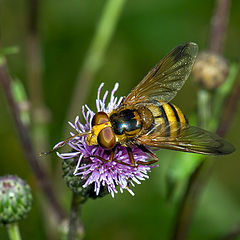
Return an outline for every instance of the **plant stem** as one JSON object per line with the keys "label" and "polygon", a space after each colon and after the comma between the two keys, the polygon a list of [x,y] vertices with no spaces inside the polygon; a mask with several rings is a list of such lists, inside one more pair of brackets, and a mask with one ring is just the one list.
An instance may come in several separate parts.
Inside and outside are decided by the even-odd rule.
{"label": "plant stem", "polygon": [[[49,144],[48,145],[47,123],[49,119],[49,113],[44,104],[43,96],[42,83],[42,66],[41,49],[40,40],[38,34],[38,20],[40,3],[39,0],[28,0],[28,11],[27,46],[27,65],[28,85],[29,95],[31,106],[31,117],[32,129],[34,145],[36,149],[36,152],[41,152],[48,148]],[[46,166],[47,161],[45,161]]]}
{"label": "plant stem", "polygon": [[[26,37],[27,65],[26,63],[27,81],[28,79],[27,85],[29,96],[30,107],[31,127],[31,134],[34,147],[36,152],[42,152],[49,148],[49,139],[48,130],[47,126],[49,121],[49,111],[45,105],[44,100],[43,94],[42,77],[42,59],[41,40],[39,37],[39,26],[38,28],[39,13],[41,1],[37,0],[27,0],[28,6],[28,17]],[[56,218],[56,214],[52,214],[52,209],[47,202],[40,198],[41,205],[43,210],[43,214],[44,220],[46,224],[44,225],[46,229],[45,231],[49,239],[55,239],[56,229],[59,223]],[[48,174],[50,171],[50,161],[49,155],[45,155],[45,161],[38,162],[42,167]]]}
{"label": "plant stem", "polygon": [[79,240],[83,239],[84,235],[84,227],[82,223],[81,222],[80,216],[81,214],[81,209],[82,203],[83,203],[87,200],[81,196],[74,193],[72,193],[72,197],[71,210],[69,220],[69,230],[67,240]]}
{"label": "plant stem", "polygon": [[78,75],[77,82],[71,103],[70,110],[68,114],[68,120],[72,119],[76,114],[78,112],[79,106],[83,105],[87,97],[95,75],[101,66],[107,48],[113,35],[117,22],[118,22],[121,11],[126,0],[107,0],[103,10],[103,12],[88,51],[86,57],[84,61],[81,69]]}
{"label": "plant stem", "polygon": [[[41,45],[38,28],[39,11],[41,2],[38,0],[28,0],[28,15],[26,43],[27,59],[26,69],[27,73],[27,84],[29,95],[30,108],[31,126],[31,134],[33,142],[34,147],[36,152],[40,152],[44,151],[49,148],[49,138],[47,126],[49,119],[49,112],[44,103],[43,93],[42,78],[42,66]],[[45,222],[46,233],[49,239],[53,239],[55,238],[54,234],[56,234],[55,230],[59,224],[56,220],[56,214],[52,214],[52,209],[48,202],[44,201],[40,198],[41,205],[43,210],[43,215]],[[41,166],[46,172],[50,172],[50,165],[49,156],[45,154],[45,161],[38,162]]]}
{"label": "plant stem", "polygon": [[[233,119],[236,112],[237,105],[239,104],[240,98],[240,70],[238,71],[237,82],[236,87],[234,87],[232,92],[228,98],[222,115],[220,123],[218,127],[217,132],[220,136],[224,136],[231,125]],[[223,240],[227,240],[236,239],[236,237],[240,235],[240,224],[238,224],[238,225],[235,229],[230,231],[222,237],[219,239]],[[225,115],[228,114],[227,116]]]}
{"label": "plant stem", "polygon": [[215,8],[214,13],[211,20],[211,29],[209,39],[209,48],[210,50],[215,52],[221,54],[223,49],[223,43],[225,35],[228,22],[228,18],[230,10],[230,8],[232,0],[217,0]]}
{"label": "plant stem", "polygon": [[183,197],[183,199],[178,207],[178,209],[175,226],[174,233],[172,237],[172,240],[183,240],[187,239],[187,237],[193,216],[193,213],[195,208],[197,204],[197,200],[199,196],[199,194],[202,189],[203,185],[206,181],[206,172],[202,170],[207,167],[208,163],[203,156],[203,161],[199,164],[191,175],[189,179],[187,187]]}
{"label": "plant stem", "polygon": [[199,126],[200,126],[205,129],[208,129],[209,127],[209,122],[211,118],[211,96],[208,91],[207,91],[204,89],[199,89],[198,92],[198,110]]}
{"label": "plant stem", "polygon": [[10,86],[10,77],[8,73],[6,65],[6,61],[4,57],[0,57],[0,81],[10,109],[17,129],[24,153],[27,160],[33,171],[46,198],[49,202],[56,215],[59,219],[63,219],[65,215],[64,212],[60,206],[55,195],[47,175],[43,169],[39,164],[32,143],[29,132],[25,125],[21,122],[20,113],[17,105],[12,94]]}
{"label": "plant stem", "polygon": [[219,125],[216,132],[217,132],[218,135],[222,136],[222,137],[226,135],[226,133],[231,125],[232,122],[236,112],[240,97],[240,69],[238,69],[238,74],[236,77],[236,83],[232,90],[231,94],[227,98],[223,113],[222,114],[219,123]]}
{"label": "plant stem", "polygon": [[18,223],[11,223],[13,224],[8,224],[7,226],[9,238],[11,240],[21,240],[21,237],[18,225]]}

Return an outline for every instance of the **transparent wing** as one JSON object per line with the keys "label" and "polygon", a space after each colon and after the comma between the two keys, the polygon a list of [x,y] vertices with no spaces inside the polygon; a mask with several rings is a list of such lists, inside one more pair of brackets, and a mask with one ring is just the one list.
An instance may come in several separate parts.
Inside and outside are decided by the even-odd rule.
{"label": "transparent wing", "polygon": [[190,42],[178,46],[178,47],[173,50],[166,56],[156,65],[153,68],[143,79],[131,92],[125,99],[122,104],[128,104],[128,105],[147,102],[151,100],[150,98],[163,101],[168,102],[176,96],[177,92],[181,89],[184,84],[190,73],[196,57],[197,56],[198,48],[197,44]]}
{"label": "transparent wing", "polygon": [[140,137],[136,140],[138,144],[150,146],[159,148],[163,148],[175,150],[180,151],[197,153],[204,154],[221,155],[228,154],[232,153],[235,149],[232,144],[215,134],[207,131],[200,128],[187,125],[176,126],[176,123],[170,123],[167,127],[163,125],[158,125],[146,134]]}

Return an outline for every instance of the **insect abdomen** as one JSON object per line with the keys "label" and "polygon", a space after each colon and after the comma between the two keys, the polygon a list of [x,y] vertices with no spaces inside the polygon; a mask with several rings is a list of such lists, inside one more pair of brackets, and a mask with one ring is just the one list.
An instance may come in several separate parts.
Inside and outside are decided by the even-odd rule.
{"label": "insect abdomen", "polygon": [[148,107],[151,111],[153,115],[155,120],[155,124],[159,124],[163,127],[164,131],[163,132],[165,137],[167,137],[174,138],[181,133],[181,127],[185,125],[187,121],[184,115],[180,109],[176,106],[173,104],[160,101],[154,100],[154,105],[152,105]]}

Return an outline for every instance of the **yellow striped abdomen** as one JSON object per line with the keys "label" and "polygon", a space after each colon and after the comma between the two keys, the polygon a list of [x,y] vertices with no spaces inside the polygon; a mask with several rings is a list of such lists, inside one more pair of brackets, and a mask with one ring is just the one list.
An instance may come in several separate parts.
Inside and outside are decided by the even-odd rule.
{"label": "yellow striped abdomen", "polygon": [[181,133],[181,127],[185,125],[187,121],[184,115],[180,109],[176,106],[173,104],[160,101],[154,100],[154,104],[149,106],[148,107],[148,108],[152,113],[156,122],[154,123],[162,126],[162,130],[164,137],[175,138]]}

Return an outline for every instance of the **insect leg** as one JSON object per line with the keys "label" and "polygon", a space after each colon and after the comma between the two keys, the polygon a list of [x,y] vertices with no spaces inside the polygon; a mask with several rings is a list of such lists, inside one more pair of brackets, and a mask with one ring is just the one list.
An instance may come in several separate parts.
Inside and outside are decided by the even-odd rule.
{"label": "insect leg", "polygon": [[[116,151],[116,147],[114,147],[111,152],[110,156],[108,160],[96,155],[88,156],[90,157],[94,157],[100,160],[105,163],[114,161],[120,164],[132,167],[133,166],[135,166],[134,163],[134,161],[132,153],[130,153],[132,157],[133,161],[133,165],[132,164],[128,164],[120,161],[116,159],[114,159],[114,156]],[[130,150],[131,152],[131,149]],[[132,163],[132,160],[131,161]]]}
{"label": "insect leg", "polygon": [[131,167],[136,167],[137,165],[135,163],[131,147],[126,147],[129,157],[131,164],[126,163],[118,160],[117,159],[113,159],[113,161],[118,162],[120,164],[125,165]]}
{"label": "insect leg", "polygon": [[90,157],[94,157],[102,161],[103,162],[112,162],[114,160],[114,156],[116,151],[116,147],[114,147],[111,151],[111,152],[110,156],[108,160],[96,155],[88,156]]}
{"label": "insect leg", "polygon": [[115,161],[121,164],[126,165],[132,167],[136,167],[138,165],[150,165],[158,161],[158,159],[156,155],[150,150],[145,147],[146,146],[140,145],[135,145],[144,152],[150,155],[153,159],[152,161],[142,162],[144,161],[137,161],[137,162],[136,164],[134,158],[133,153],[131,147],[126,147],[129,157],[131,164],[126,164],[128,163],[121,162],[117,160],[113,159],[113,161]]}
{"label": "insect leg", "polygon": [[150,165],[157,162],[158,161],[158,157],[150,150],[148,149],[143,145],[136,145],[139,149],[151,156],[153,159],[153,160],[145,162],[141,161],[138,161],[137,164],[146,165]]}
{"label": "insect leg", "polygon": [[131,147],[126,147],[130,160],[131,164],[130,166],[136,166],[135,163],[132,150]]}
{"label": "insect leg", "polygon": [[142,145],[137,145],[137,147],[147,154],[151,155],[154,160],[146,162],[140,161],[136,162],[138,163],[136,165],[135,162],[133,154],[131,147],[126,147],[129,157],[131,164],[125,163],[120,161],[116,159],[114,159],[114,156],[116,151],[116,147],[113,148],[111,152],[110,156],[108,160],[96,155],[93,155],[89,157],[94,157],[100,160],[105,163],[114,161],[120,164],[125,165],[131,167],[136,167],[138,164],[143,165],[150,165],[158,161],[158,159],[156,155],[148,149]]}

